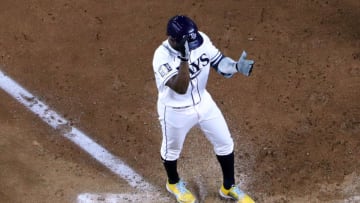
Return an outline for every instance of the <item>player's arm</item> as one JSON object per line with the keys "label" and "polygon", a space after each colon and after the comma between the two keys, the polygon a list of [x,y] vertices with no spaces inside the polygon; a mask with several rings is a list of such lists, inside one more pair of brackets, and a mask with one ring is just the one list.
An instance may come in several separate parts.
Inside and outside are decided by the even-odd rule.
{"label": "player's arm", "polygon": [[227,78],[234,76],[232,75],[238,72],[241,73],[246,76],[250,75],[255,61],[246,59],[247,54],[244,50],[238,61],[234,61],[234,60],[228,57],[224,56],[219,52],[218,53],[217,59],[213,61],[211,65],[217,72]]}
{"label": "player's arm", "polygon": [[251,73],[254,63],[254,62],[255,61],[246,59],[247,54],[246,53],[244,50],[238,61],[234,61],[234,60],[228,57],[223,57],[220,61],[217,67],[220,72],[233,75],[233,74],[237,72],[241,73],[246,76],[249,76]]}
{"label": "player's arm", "polygon": [[169,79],[166,84],[168,86],[173,90],[179,94],[185,94],[187,91],[189,85],[190,77],[188,63],[187,61],[181,61],[179,69],[178,74]]}
{"label": "player's arm", "polygon": [[179,94],[185,94],[187,91],[189,84],[190,79],[189,68],[188,59],[189,61],[190,53],[189,47],[186,36],[184,37],[182,41],[178,44],[174,45],[179,52],[180,50],[181,56],[179,56],[179,57],[181,61],[179,69],[178,74],[169,79],[169,81],[165,84],[168,86],[173,90]]}
{"label": "player's arm", "polygon": [[212,67],[220,74],[227,78],[229,78],[233,76],[237,72],[241,73],[246,76],[250,75],[255,61],[246,59],[246,53],[244,50],[238,61],[235,61],[229,57],[226,56],[221,53],[218,48],[215,47],[207,36],[203,34],[206,42],[208,43],[207,50],[210,57],[211,67]]}

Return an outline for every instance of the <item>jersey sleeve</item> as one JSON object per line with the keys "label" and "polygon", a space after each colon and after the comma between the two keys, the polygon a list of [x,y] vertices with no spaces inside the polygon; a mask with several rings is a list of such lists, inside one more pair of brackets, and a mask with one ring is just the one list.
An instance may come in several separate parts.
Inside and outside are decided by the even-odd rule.
{"label": "jersey sleeve", "polygon": [[214,46],[214,45],[208,36],[204,33],[200,31],[199,32],[204,40],[203,45],[204,43],[206,47],[205,48],[210,59],[211,64],[209,65],[214,66],[216,66],[218,62],[219,62],[222,57],[222,54],[216,46]]}
{"label": "jersey sleeve", "polygon": [[178,68],[179,64],[176,64],[174,58],[175,57],[170,54],[166,52],[168,51],[161,46],[155,51],[155,52],[153,60],[153,70],[155,74],[155,77],[158,88],[164,87],[168,80],[174,76],[178,73]]}
{"label": "jersey sleeve", "polygon": [[157,70],[155,72],[156,76],[160,79],[161,83],[163,83],[165,85],[168,80],[178,73],[178,72],[177,68],[171,67],[171,66],[168,62],[157,67]]}
{"label": "jersey sleeve", "polygon": [[202,33],[204,40],[207,44],[207,48],[210,59],[210,63],[211,67],[215,69],[219,74],[227,78],[231,77],[234,74],[227,71],[223,70],[219,66],[220,62],[225,58],[226,58],[216,46],[211,42],[210,38],[203,33]]}

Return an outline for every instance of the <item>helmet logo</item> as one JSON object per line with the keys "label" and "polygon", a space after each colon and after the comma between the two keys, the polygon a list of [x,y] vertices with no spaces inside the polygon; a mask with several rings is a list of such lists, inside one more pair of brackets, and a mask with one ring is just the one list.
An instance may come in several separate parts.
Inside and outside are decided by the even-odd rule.
{"label": "helmet logo", "polygon": [[196,38],[196,33],[192,32],[194,33],[190,33],[189,36],[191,40],[195,40]]}

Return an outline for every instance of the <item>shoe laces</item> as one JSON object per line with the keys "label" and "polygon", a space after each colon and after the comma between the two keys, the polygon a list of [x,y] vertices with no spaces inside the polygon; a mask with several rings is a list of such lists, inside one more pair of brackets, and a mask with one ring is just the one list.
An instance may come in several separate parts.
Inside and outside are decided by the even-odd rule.
{"label": "shoe laces", "polygon": [[182,181],[178,181],[180,182],[177,184],[177,187],[180,192],[181,194],[182,192],[182,194],[187,192],[186,185],[186,183]]}
{"label": "shoe laces", "polygon": [[233,187],[232,185],[233,191],[232,189],[233,193],[235,193],[238,197],[239,198],[240,198],[244,196],[246,194],[241,190],[240,189],[240,188],[234,185]]}

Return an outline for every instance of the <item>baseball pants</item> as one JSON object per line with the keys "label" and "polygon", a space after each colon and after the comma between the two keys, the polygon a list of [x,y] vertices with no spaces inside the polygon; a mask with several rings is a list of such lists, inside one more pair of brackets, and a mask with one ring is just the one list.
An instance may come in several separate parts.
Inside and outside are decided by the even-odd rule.
{"label": "baseball pants", "polygon": [[182,108],[177,108],[166,106],[160,102],[158,102],[158,110],[160,125],[161,123],[162,134],[161,155],[164,160],[173,161],[178,159],[182,150],[185,139],[190,129],[196,125],[198,125],[203,133],[213,146],[215,154],[221,156],[227,155],[233,152],[234,144],[226,122],[220,110],[212,98],[209,93],[205,92],[202,96],[202,101],[198,104],[193,106]]}

